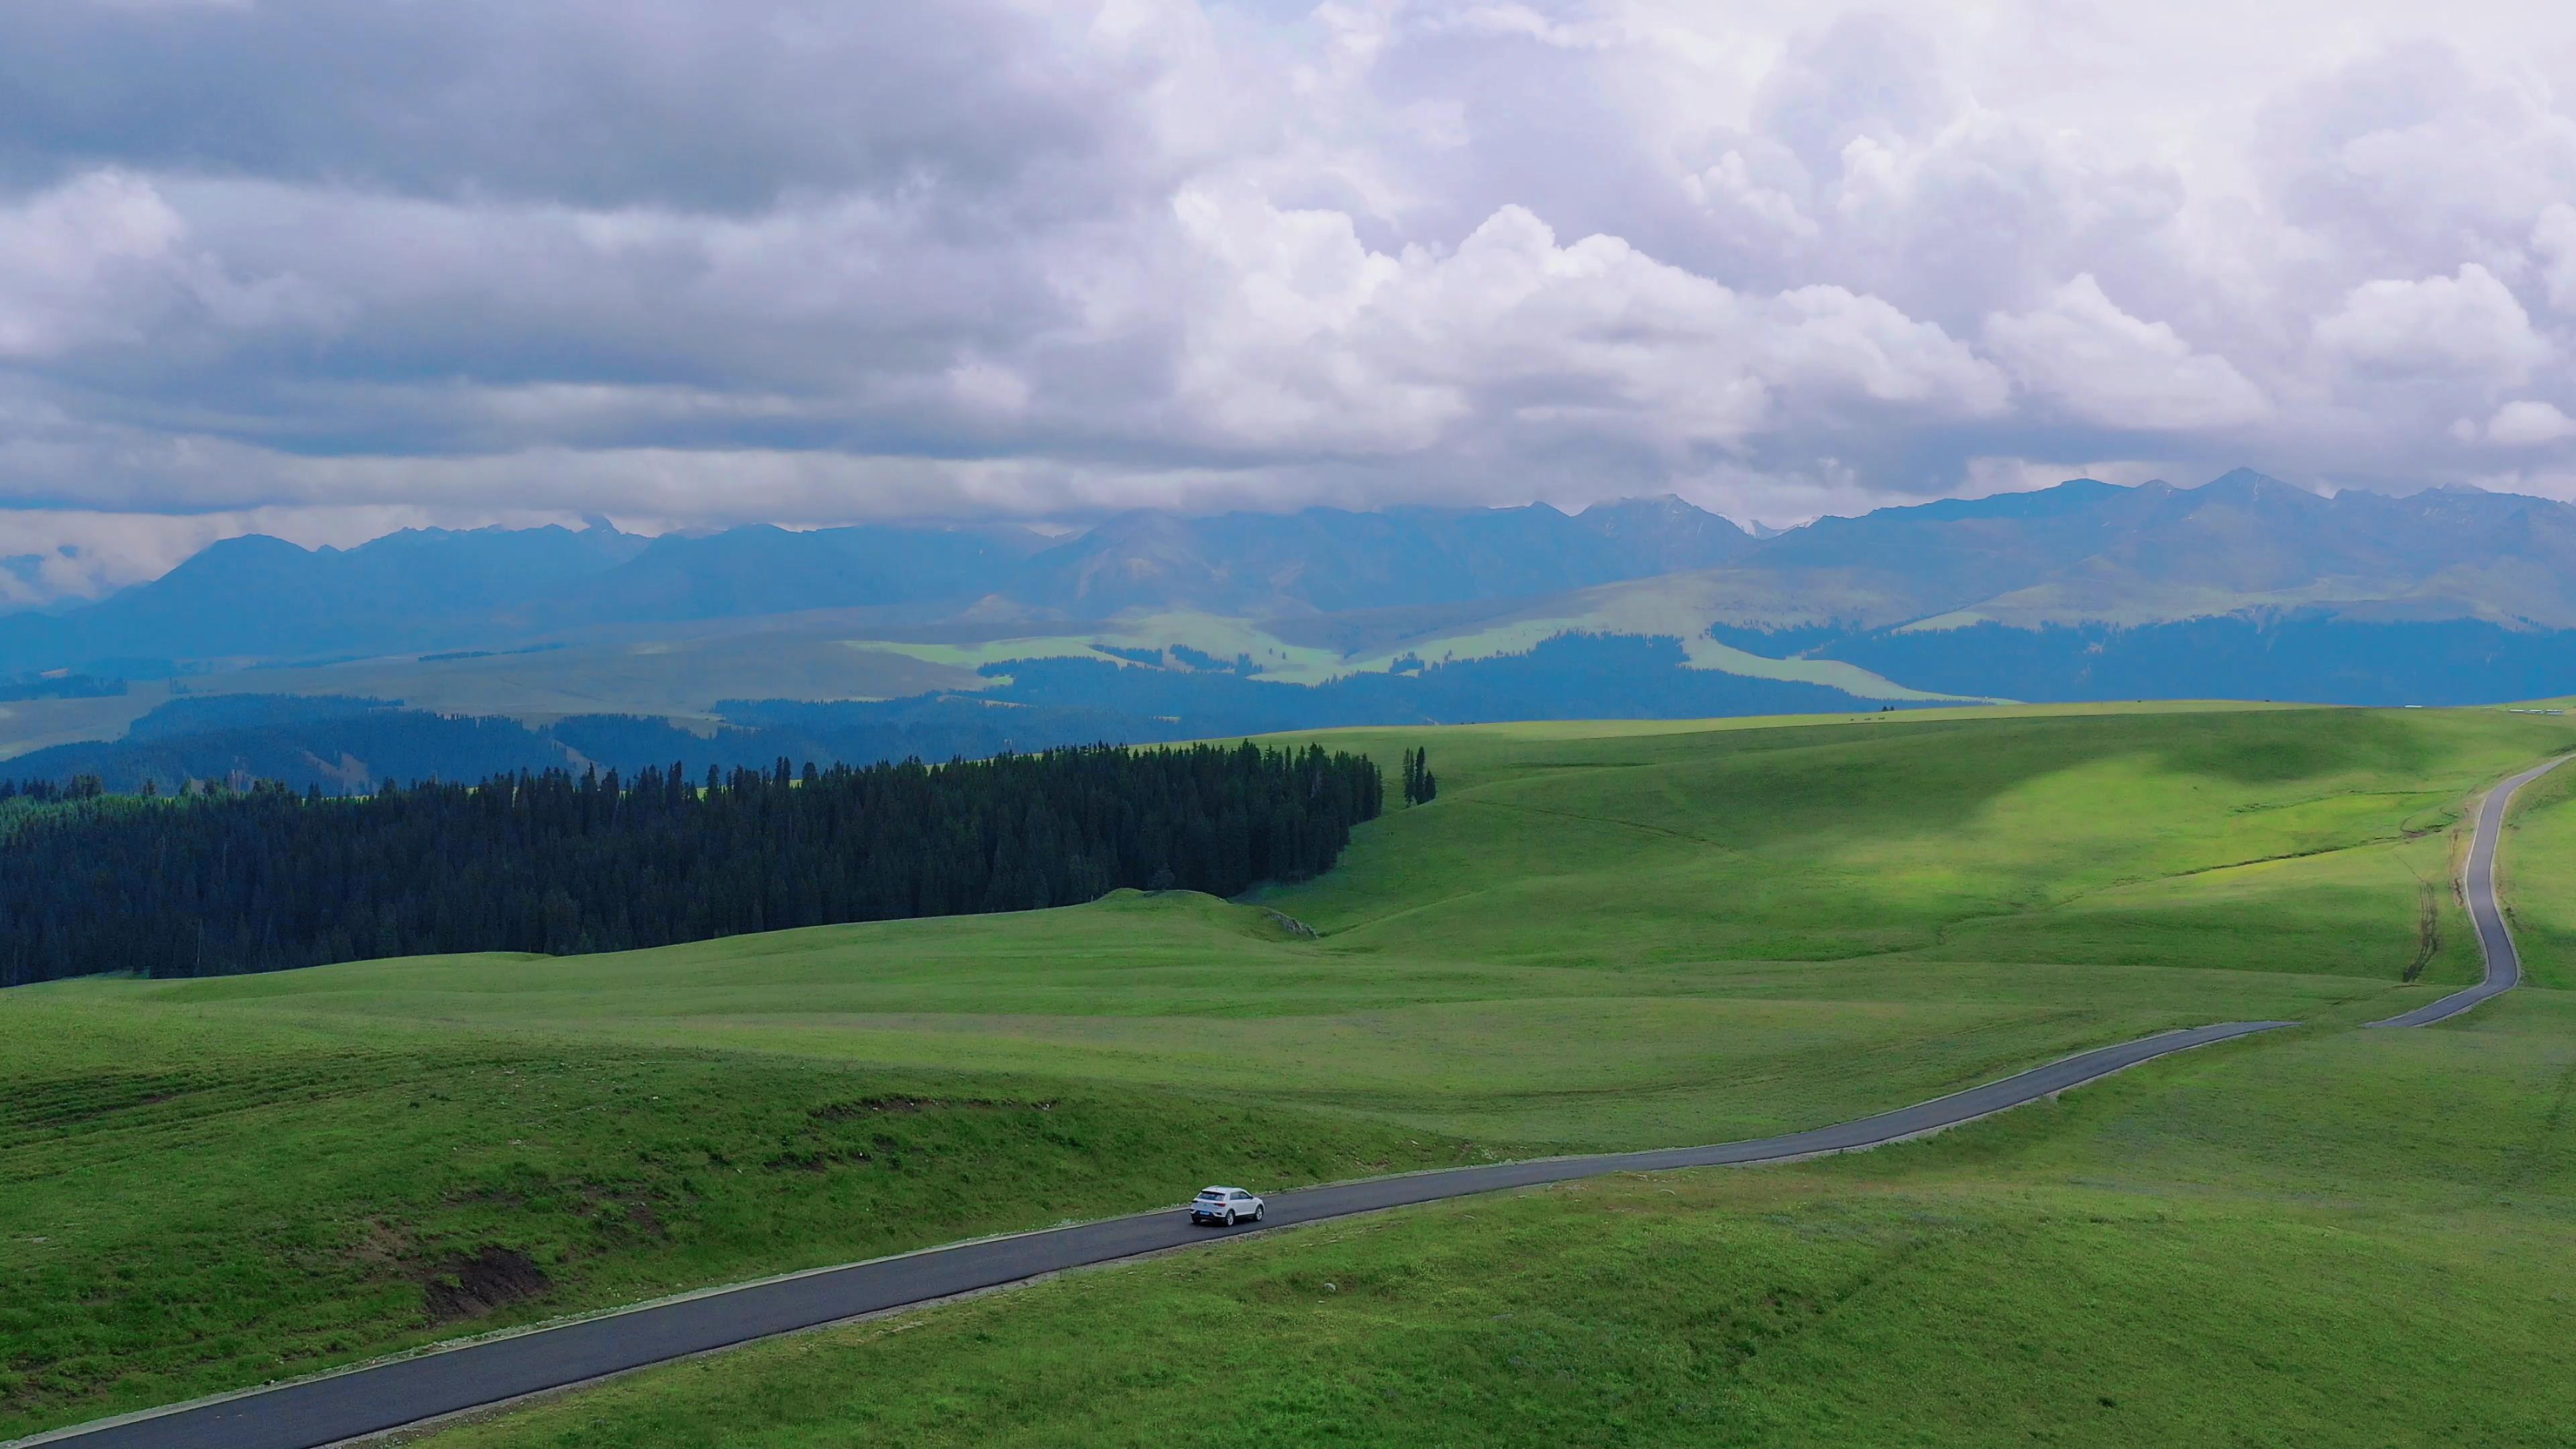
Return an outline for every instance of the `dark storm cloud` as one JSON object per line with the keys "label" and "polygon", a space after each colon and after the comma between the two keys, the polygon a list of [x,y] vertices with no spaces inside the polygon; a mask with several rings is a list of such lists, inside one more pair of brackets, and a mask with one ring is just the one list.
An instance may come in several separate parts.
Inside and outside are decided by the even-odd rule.
{"label": "dark storm cloud", "polygon": [[917,6],[852,5],[806,0],[516,0],[100,4],[72,1],[0,6],[0,168],[23,188],[89,165],[256,177],[428,196],[542,199],[602,208],[638,204],[741,211],[765,207],[790,191],[933,189],[961,193],[961,211],[991,205],[1000,221],[1088,203],[1102,174],[1142,154],[1120,128],[1133,118],[1120,98],[1148,78],[1068,43],[1045,13],[965,1]]}

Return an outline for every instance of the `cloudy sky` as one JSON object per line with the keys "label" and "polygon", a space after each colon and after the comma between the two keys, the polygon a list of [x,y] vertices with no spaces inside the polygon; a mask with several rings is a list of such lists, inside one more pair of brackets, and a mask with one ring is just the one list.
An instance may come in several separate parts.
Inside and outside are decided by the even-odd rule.
{"label": "cloudy sky", "polygon": [[402,525],[610,517],[631,528],[993,514],[1079,518],[1117,507],[1587,500],[1669,490],[1738,517],[1776,520],[2093,475],[2195,483],[2240,461],[2315,486],[2402,489],[2454,481],[2576,498],[2576,94],[2576,6],[2477,0],[2444,12],[2378,0],[1988,3],[1843,10],[1828,4],[944,0],[922,7],[793,0],[24,0],[0,10],[0,600],[41,602],[148,577],[217,535],[252,530],[346,544]]}

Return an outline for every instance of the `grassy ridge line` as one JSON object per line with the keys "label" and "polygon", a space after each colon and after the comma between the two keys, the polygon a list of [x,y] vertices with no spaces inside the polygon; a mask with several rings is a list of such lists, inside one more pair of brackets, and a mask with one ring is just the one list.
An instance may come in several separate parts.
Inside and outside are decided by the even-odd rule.
{"label": "grassy ridge line", "polygon": [[1446,737],[1461,739],[1592,740],[1858,724],[1893,726],[1994,719],[2037,719],[2296,711],[2347,708],[2286,702],[2221,700],[2151,700],[2131,702],[2029,703],[2007,702],[1930,706],[1886,713],[1863,711],[1798,715],[1724,716],[1683,719],[1494,722],[1469,725],[1395,726],[1351,726],[1240,737],[1264,743],[1375,739],[1399,735],[1436,741]]}
{"label": "grassy ridge line", "polygon": [[[1275,1184],[1511,1155],[1763,1136],[1928,1097],[2097,1043],[2217,1018],[2368,1019],[2411,1004],[2398,979],[2419,948],[2418,872],[2441,879],[2460,800],[2572,734],[2561,722],[2469,712],[2057,711],[1678,731],[1671,724],[1375,732],[1373,748],[1430,743],[1444,798],[1366,827],[1348,868],[1263,902],[1332,933],[1306,942],[1251,906],[1134,895],[1075,910],[789,932],[609,957],[447,957],[197,983],[79,982],[0,995],[0,1030],[28,1048],[0,1063],[0,1098],[25,1104],[0,1214],[0,1433],[192,1396],[456,1331],[423,1321],[424,1285],[490,1244],[527,1254],[552,1286],[461,1324],[479,1328],[1052,1220],[1152,1206],[1213,1173]],[[2446,924],[2427,983],[2474,971],[2466,931]],[[1038,1182],[1044,1203],[992,1198],[979,1183]],[[864,1103],[908,1096],[955,1109],[876,1113]],[[991,1204],[992,1219],[960,1223],[954,1201]]]}

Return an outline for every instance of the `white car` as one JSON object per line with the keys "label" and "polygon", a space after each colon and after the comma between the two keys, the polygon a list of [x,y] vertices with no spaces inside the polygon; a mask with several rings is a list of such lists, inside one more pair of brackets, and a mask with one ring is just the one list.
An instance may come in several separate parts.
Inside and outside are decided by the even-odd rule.
{"label": "white car", "polygon": [[1211,1185],[1199,1193],[1188,1206],[1192,1223],[1218,1223],[1230,1227],[1242,1221],[1259,1222],[1267,1208],[1263,1199],[1239,1188]]}

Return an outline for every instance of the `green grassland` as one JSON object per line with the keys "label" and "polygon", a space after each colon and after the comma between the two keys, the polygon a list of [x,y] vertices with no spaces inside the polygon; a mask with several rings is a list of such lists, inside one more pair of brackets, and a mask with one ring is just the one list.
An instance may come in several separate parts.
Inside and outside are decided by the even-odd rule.
{"label": "green grassland", "polygon": [[403,700],[413,708],[447,713],[510,716],[535,724],[572,714],[623,713],[712,722],[714,701],[727,698],[880,699],[983,684],[975,676],[850,647],[831,628],[819,623],[753,631],[718,621],[615,631],[546,652],[352,662],[304,669],[242,670],[190,678],[190,689],[318,695],[356,695]]}
{"label": "green grassland", "polygon": [[0,703],[0,760],[58,744],[123,737],[136,719],[168,699],[168,687],[159,681],[136,684],[128,695],[87,698],[25,700]]}
{"label": "green grassland", "polygon": [[2576,995],[2536,991],[2491,1005],[2464,1027],[2409,1034],[2308,1029],[2150,1065],[2075,1094],[1913,1144],[1814,1163],[1617,1178],[1315,1226],[769,1344],[664,1369],[427,1437],[432,1449],[789,1448],[857,1443],[1000,1446],[1246,1442],[1280,1445],[2563,1445],[2576,1371],[2564,1350],[2576,1318]]}
{"label": "green grassland", "polygon": [[1531,650],[1546,640],[1572,632],[1672,638],[1682,644],[1688,667],[1758,678],[1809,683],[1837,689],[1864,699],[1921,702],[1959,698],[1912,689],[1848,662],[1800,657],[1773,658],[1734,648],[1711,638],[1710,624],[1747,614],[1777,621],[1782,612],[1765,584],[1740,571],[1717,570],[1669,575],[1590,588],[1526,606],[1502,618],[1425,631],[1354,654],[1339,664],[1340,673],[1382,671],[1407,654],[1434,661],[1478,659]]}
{"label": "green grassland", "polygon": [[2524,789],[2516,800],[2497,862],[2499,893],[2514,929],[2529,978],[2536,984],[2576,990],[2576,764],[2560,768]]}
{"label": "green grassland", "polygon": [[[1289,639],[1297,621],[1261,622],[1183,611],[1126,617],[1071,633],[1008,635],[1005,631],[974,641],[853,640],[852,647],[961,671],[1028,659],[1103,658],[1103,649],[1164,651],[1166,666],[1179,662],[1169,652],[1177,645],[1227,661],[1248,659],[1259,678],[1311,686],[1357,674],[1386,672],[1404,658],[1460,663],[1527,651],[1566,634],[1606,634],[1669,638],[1682,644],[1687,667],[1757,678],[1817,684],[1871,700],[1926,702],[1959,698],[1909,688],[1845,661],[1760,656],[1720,643],[1709,635],[1710,623],[1741,604],[1739,578],[1722,573],[1673,575],[1588,589],[1520,606],[1505,606],[1452,618],[1457,611],[1371,611],[1385,622],[1349,621],[1339,630],[1344,648]],[[1407,614],[1420,614],[1423,622],[1407,627]]]}
{"label": "green grassland", "polygon": [[571,715],[614,713],[663,718],[684,728],[713,729],[715,702],[726,698],[887,699],[943,690],[987,688],[991,682],[970,672],[879,649],[854,647],[845,636],[855,625],[826,620],[750,631],[731,621],[624,630],[541,651],[356,660],[308,666],[223,670],[170,681],[136,680],[124,695],[90,699],[49,699],[0,703],[0,760],[57,744],[123,738],[136,720],[178,695],[269,694],[379,698],[439,713],[509,717],[537,726]]}
{"label": "green grassland", "polygon": [[[15,1050],[0,1126],[0,1345],[0,1433],[269,1379],[428,1338],[943,1239],[1026,1226],[1024,1194],[1076,1214],[1157,1201],[1213,1163],[1258,1180],[1308,1180],[1454,1161],[1457,1147],[1361,1122],[1162,1092],[847,1067],[782,1055],[618,1048],[458,1034],[303,1029],[242,1017],[150,1012],[92,998],[42,1013],[49,1045],[28,1063]],[[513,1297],[531,1284],[479,1285],[468,1271],[488,1246],[524,1254],[552,1283],[532,1304]]]}
{"label": "green grassland", "polygon": [[[2488,712],[2090,710],[1858,715],[1838,724],[1701,735],[1672,731],[1576,740],[1517,727],[1444,732],[1437,760],[1445,792],[1437,807],[1359,841],[1344,869],[1285,897],[1341,949],[1459,950],[1478,957],[1583,964],[1613,942],[1622,959],[1872,960],[1905,977],[1941,982],[1940,962],[2149,963],[2446,983],[2475,979],[2475,947],[2452,919],[2452,828],[2467,797],[2512,766],[2566,745],[2566,722]],[[1350,730],[1327,738],[1391,753],[1397,737]]]}
{"label": "green grassland", "polygon": [[1075,633],[1037,634],[995,629],[985,637],[967,640],[916,641],[855,639],[848,642],[855,650],[905,657],[935,666],[967,672],[1015,660],[1067,658],[1115,660],[1101,648],[1165,652],[1165,664],[1177,663],[1167,652],[1182,647],[1228,662],[1247,656],[1262,677],[1288,683],[1316,684],[1353,672],[1335,650],[1284,640],[1252,621],[1191,611],[1173,611],[1122,618]]}
{"label": "green grassland", "polygon": [[[1210,1177],[1274,1186],[1530,1152],[1719,1140],[1829,1122],[1940,1093],[2082,1047],[2192,1022],[2264,1016],[2342,1025],[2391,1014],[2477,972],[2474,946],[2446,882],[2465,803],[2489,782],[2576,741],[2567,720],[2498,713],[2099,707],[1752,721],[1336,732],[1342,746],[1431,749],[1442,798],[1363,828],[1342,868],[1247,903],[1128,894],[1073,910],[785,932],[618,956],[429,958],[200,982],[76,981],[0,994],[0,1435],[281,1376],[425,1341],[734,1279],[1174,1201]],[[520,1255],[544,1282],[481,1283],[485,1249]]]}

